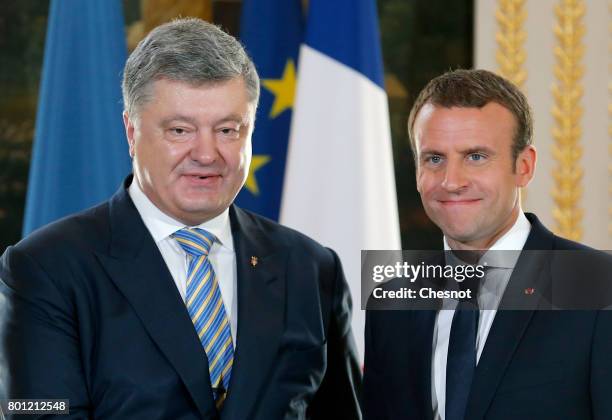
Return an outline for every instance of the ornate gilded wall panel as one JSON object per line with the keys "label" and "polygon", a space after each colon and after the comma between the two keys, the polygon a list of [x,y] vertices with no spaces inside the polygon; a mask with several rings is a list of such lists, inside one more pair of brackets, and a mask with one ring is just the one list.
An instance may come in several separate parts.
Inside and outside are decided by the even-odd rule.
{"label": "ornate gilded wall panel", "polygon": [[497,9],[495,15],[498,26],[498,30],[496,34],[497,49],[496,54],[496,60],[499,67],[499,74],[515,83],[518,87],[522,88],[527,75],[524,65],[526,58],[526,53],[524,49],[524,45],[527,35],[523,27],[524,22],[526,18],[526,12],[524,9],[525,0],[499,0]]}
{"label": "ornate gilded wall panel", "polygon": [[552,196],[554,201],[553,216],[556,223],[556,232],[569,239],[580,240],[583,233],[582,225],[583,213],[581,206],[583,169],[580,162],[582,155],[581,137],[582,135],[581,122],[583,111],[581,100],[583,93],[582,79],[584,74],[582,59],[585,47],[582,41],[585,31],[582,20],[585,13],[585,3],[581,0],[561,0],[555,7],[556,23],[554,30],[556,44],[554,51],[556,62],[554,69],[555,80],[552,90],[554,101],[552,112],[554,123],[552,130],[554,141],[552,152],[555,162],[552,174],[554,181]]}

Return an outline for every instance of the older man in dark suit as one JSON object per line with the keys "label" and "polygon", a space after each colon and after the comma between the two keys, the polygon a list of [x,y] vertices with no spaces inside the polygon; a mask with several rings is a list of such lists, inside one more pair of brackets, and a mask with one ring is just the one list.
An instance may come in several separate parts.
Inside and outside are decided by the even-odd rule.
{"label": "older man in dark suit", "polygon": [[71,418],[166,419],[240,419],[327,418],[340,411],[340,418],[361,418],[357,396],[360,378],[350,326],[351,301],[337,254],[303,235],[234,206],[232,202],[246,180],[251,156],[251,136],[259,94],[259,80],[253,64],[235,39],[214,26],[197,19],[182,19],[157,27],[138,46],[126,62],[123,85],[125,126],[134,173],[108,202],[45,227],[4,252],[0,266],[0,295],[3,301],[1,361],[10,398],[69,399]]}
{"label": "older man in dark suit", "polygon": [[[521,211],[519,189],[527,185],[535,171],[536,151],[532,144],[532,122],[530,110],[524,95],[507,80],[484,70],[460,70],[447,73],[431,81],[417,98],[409,119],[409,131],[417,169],[417,187],[427,214],[443,230],[445,250],[467,252],[483,259],[505,252],[507,256],[488,266],[486,277],[480,288],[476,288],[478,309],[474,310],[455,300],[443,310],[372,310],[367,313],[366,326],[364,388],[364,417],[370,419],[512,420],[519,419],[612,419],[612,312],[596,310],[585,311],[541,310],[559,304],[546,292],[563,278],[563,304],[557,308],[573,308],[571,290],[577,290],[577,281],[589,287],[588,278],[559,273],[559,264],[532,264],[539,254],[530,252],[539,249],[550,263],[564,251],[593,253],[605,278],[599,283],[610,291],[612,266],[608,258],[581,245],[555,236],[542,225],[535,215]],[[517,302],[532,302],[518,310]],[[572,267],[577,274],[586,270]],[[385,287],[396,287],[394,280]]]}

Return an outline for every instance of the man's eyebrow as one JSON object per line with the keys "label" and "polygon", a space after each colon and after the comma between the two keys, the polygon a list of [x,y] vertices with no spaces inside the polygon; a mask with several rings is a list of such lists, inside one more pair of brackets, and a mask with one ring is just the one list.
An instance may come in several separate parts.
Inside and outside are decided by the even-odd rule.
{"label": "man's eyebrow", "polygon": [[419,155],[438,155],[442,156],[446,155],[442,152],[435,149],[425,149],[421,151],[420,150]]}
{"label": "man's eyebrow", "polygon": [[494,150],[486,146],[474,146],[461,151],[463,154],[484,153],[490,155],[496,154]]}
{"label": "man's eyebrow", "polygon": [[244,124],[248,124],[249,120],[248,117],[238,114],[231,114],[229,115],[224,117],[218,120],[215,124],[220,124],[228,122],[234,122]]}
{"label": "man's eyebrow", "polygon": [[[194,117],[178,114],[176,114],[165,118],[161,122],[162,126],[168,125],[175,122],[184,122],[195,125],[198,125],[198,121]],[[239,114],[231,114],[218,119],[220,120],[215,121],[215,125],[221,124],[229,122],[233,122],[247,125],[249,123],[249,119]]]}
{"label": "man's eyebrow", "polygon": [[163,119],[161,122],[162,125],[167,125],[173,122],[175,122],[180,121],[189,123],[195,125],[197,125],[196,119],[192,117],[184,115],[176,114],[169,117]]}
{"label": "man's eyebrow", "polygon": [[[482,146],[476,145],[478,146],[472,146],[468,148],[460,150],[460,153],[464,154],[483,153],[490,155],[496,154],[492,148],[486,146]],[[436,155],[445,156],[445,153],[435,149],[425,149],[419,152],[420,155]]]}

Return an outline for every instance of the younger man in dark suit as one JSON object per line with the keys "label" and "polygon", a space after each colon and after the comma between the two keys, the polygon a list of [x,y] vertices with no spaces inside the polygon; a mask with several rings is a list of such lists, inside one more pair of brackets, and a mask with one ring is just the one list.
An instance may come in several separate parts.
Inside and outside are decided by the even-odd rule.
{"label": "younger man in dark suit", "polygon": [[341,418],[361,418],[357,397],[360,377],[351,331],[351,301],[337,254],[301,234],[232,205],[247,176],[251,157],[251,137],[259,94],[259,80],[254,66],[237,40],[212,25],[197,19],[180,19],[154,29],[131,54],[126,63],[123,84],[125,128],[134,172],[108,202],[43,228],[7,250],[0,261],[1,346],[0,361],[8,398],[69,399],[71,418],[164,419],[239,419],[330,418],[337,409]]}
{"label": "younger man in dark suit", "polygon": [[[488,292],[489,302],[478,310],[430,310],[368,311],[366,318],[364,389],[364,417],[370,419],[439,419],[443,420],[516,419],[612,419],[612,315],[611,311],[541,311],[533,307],[522,310],[503,310],[511,292],[520,284],[526,294],[541,291],[533,285],[541,278],[529,268],[528,250],[558,251],[563,250],[587,250],[584,246],[555,236],[544,227],[533,214],[525,214],[521,211],[519,190],[533,178],[537,153],[532,143],[532,121],[530,109],[523,94],[507,80],[485,70],[459,70],[444,74],[431,81],[419,95],[410,114],[408,126],[417,169],[417,187],[427,214],[443,230],[445,250],[477,252],[484,257],[500,250],[514,250],[520,257],[490,264],[477,298],[479,306]],[[553,267],[545,267],[541,276],[551,279]]]}

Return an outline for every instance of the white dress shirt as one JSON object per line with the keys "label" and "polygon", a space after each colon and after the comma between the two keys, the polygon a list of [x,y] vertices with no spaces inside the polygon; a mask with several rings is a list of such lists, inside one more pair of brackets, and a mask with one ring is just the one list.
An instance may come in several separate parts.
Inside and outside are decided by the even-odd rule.
{"label": "white dress shirt", "polygon": [[[128,189],[129,194],[144,223],[156,244],[170,272],[183,301],[185,302],[188,265],[189,259],[188,255],[171,235],[187,225],[167,215],[153,204],[140,188],[137,182],[133,181]],[[230,326],[234,347],[236,346],[237,319],[237,283],[236,258],[229,216],[229,208],[213,219],[194,227],[203,229],[214,235],[217,239],[212,246],[209,255],[220,289],[225,310],[230,322]]]}
{"label": "white dress shirt", "polygon": [[[516,250],[516,253],[493,253],[487,252],[480,258],[479,263],[489,266],[486,277],[478,292],[478,302],[480,308],[497,308],[507,285],[519,255],[528,237],[531,225],[521,210],[513,226],[489,248],[489,251],[510,250]],[[446,379],[446,368],[451,326],[457,301],[449,299],[443,303],[443,309],[437,312],[433,334],[431,373],[432,381],[432,406],[435,420],[445,420]],[[495,317],[497,309],[481,309],[476,342],[477,350],[477,364],[485,346],[486,340]],[[444,250],[451,250],[447,241],[444,237]]]}

